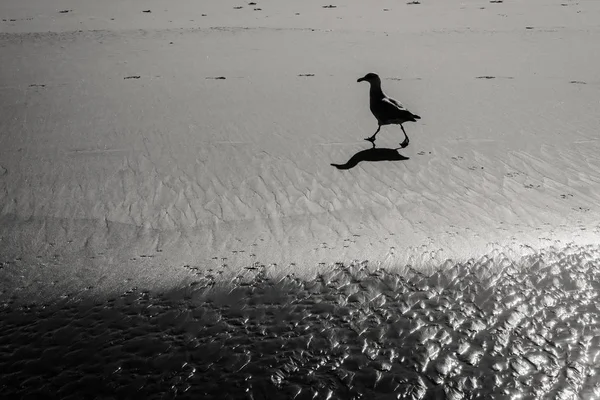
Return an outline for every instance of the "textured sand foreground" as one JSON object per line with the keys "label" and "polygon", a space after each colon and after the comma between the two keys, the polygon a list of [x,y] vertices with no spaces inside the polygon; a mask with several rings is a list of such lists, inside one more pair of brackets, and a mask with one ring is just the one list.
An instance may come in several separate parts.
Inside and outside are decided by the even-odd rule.
{"label": "textured sand foreground", "polygon": [[3,328],[0,334],[0,368],[5,372],[0,380],[0,391],[10,398],[50,394],[57,398],[300,399],[495,399],[518,398],[545,399],[592,399],[600,397],[598,359],[600,352],[600,246],[570,247],[529,254],[515,263],[499,249],[483,258],[456,265],[439,265],[439,271],[429,276],[414,272],[400,275],[371,267],[368,263],[339,265],[310,282],[289,276],[277,281],[267,277],[261,264],[244,269],[234,284],[215,286],[215,277],[200,272],[188,289],[157,295],[133,289],[110,300],[92,304],[66,300],[46,306],[17,307],[5,304],[0,312]]}

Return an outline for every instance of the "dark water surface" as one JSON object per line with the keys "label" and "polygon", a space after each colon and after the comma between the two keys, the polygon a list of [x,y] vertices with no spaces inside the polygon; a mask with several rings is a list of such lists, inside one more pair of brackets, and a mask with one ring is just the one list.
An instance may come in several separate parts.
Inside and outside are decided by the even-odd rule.
{"label": "dark water surface", "polygon": [[462,264],[446,265],[438,272],[428,276],[414,271],[402,275],[375,269],[367,263],[334,266],[313,281],[303,281],[291,276],[276,281],[267,277],[262,266],[255,265],[253,278],[221,286],[215,285],[212,276],[202,275],[191,287],[159,295],[133,289],[116,298],[100,302],[65,300],[51,304],[24,306],[5,301],[0,312],[0,390],[3,398],[142,399],[465,399],[497,398],[588,399],[600,395],[600,247],[572,247],[544,251],[513,261],[499,252]]}

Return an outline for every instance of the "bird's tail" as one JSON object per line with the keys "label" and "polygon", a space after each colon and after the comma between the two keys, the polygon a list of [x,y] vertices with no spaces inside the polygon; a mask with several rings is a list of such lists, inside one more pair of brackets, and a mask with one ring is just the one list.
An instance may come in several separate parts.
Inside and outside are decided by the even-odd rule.
{"label": "bird's tail", "polygon": [[414,114],[413,114],[412,115],[415,120],[418,120],[422,118],[418,115]]}

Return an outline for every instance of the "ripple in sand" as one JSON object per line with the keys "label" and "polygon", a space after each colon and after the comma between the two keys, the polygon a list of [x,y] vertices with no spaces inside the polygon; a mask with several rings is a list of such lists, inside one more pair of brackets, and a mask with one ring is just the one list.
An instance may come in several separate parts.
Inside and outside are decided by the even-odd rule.
{"label": "ripple in sand", "polygon": [[49,305],[18,306],[7,301],[0,311],[3,328],[0,334],[0,369],[10,372],[1,389],[6,397],[15,398],[51,391],[61,397],[98,397],[257,398],[386,398],[390,392],[408,398],[440,397],[457,398],[478,398],[572,394],[585,397],[600,383],[594,358],[600,349],[599,323],[600,247],[572,247],[559,250],[553,249],[513,261],[499,251],[476,260],[450,265],[432,275],[417,273],[402,275],[368,267],[368,263],[338,264],[326,270],[313,281],[303,281],[291,276],[277,281],[269,279],[262,267],[247,272],[254,275],[228,287],[197,285],[162,295],[132,289],[112,300],[95,303],[68,300]]}

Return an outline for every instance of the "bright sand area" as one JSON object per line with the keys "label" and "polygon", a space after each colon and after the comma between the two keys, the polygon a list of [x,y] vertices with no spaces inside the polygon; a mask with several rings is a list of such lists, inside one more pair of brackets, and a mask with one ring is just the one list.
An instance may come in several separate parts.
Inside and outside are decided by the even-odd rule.
{"label": "bright sand area", "polygon": [[[462,2],[437,0],[410,5],[389,1],[347,1],[334,7],[314,1],[261,1],[256,5],[226,1],[130,2],[26,1],[0,6],[0,285],[3,295],[26,299],[51,298],[88,289],[102,294],[136,286],[153,289],[171,288],[191,279],[190,269],[219,271],[224,280],[254,263],[264,264],[271,276],[295,275],[309,278],[333,262],[369,261],[373,265],[403,269],[406,264],[425,269],[453,260],[476,258],[498,247],[517,258],[524,250],[599,242],[600,154],[600,46],[600,4],[594,1]],[[378,128],[368,108],[368,86],[355,81],[369,71],[381,75],[385,92],[422,117],[421,121],[404,125],[412,143],[398,152],[408,160],[361,162],[346,171],[330,166],[344,163],[371,145],[363,140]],[[385,126],[378,136],[377,149],[396,149],[403,136],[398,126]]]}

